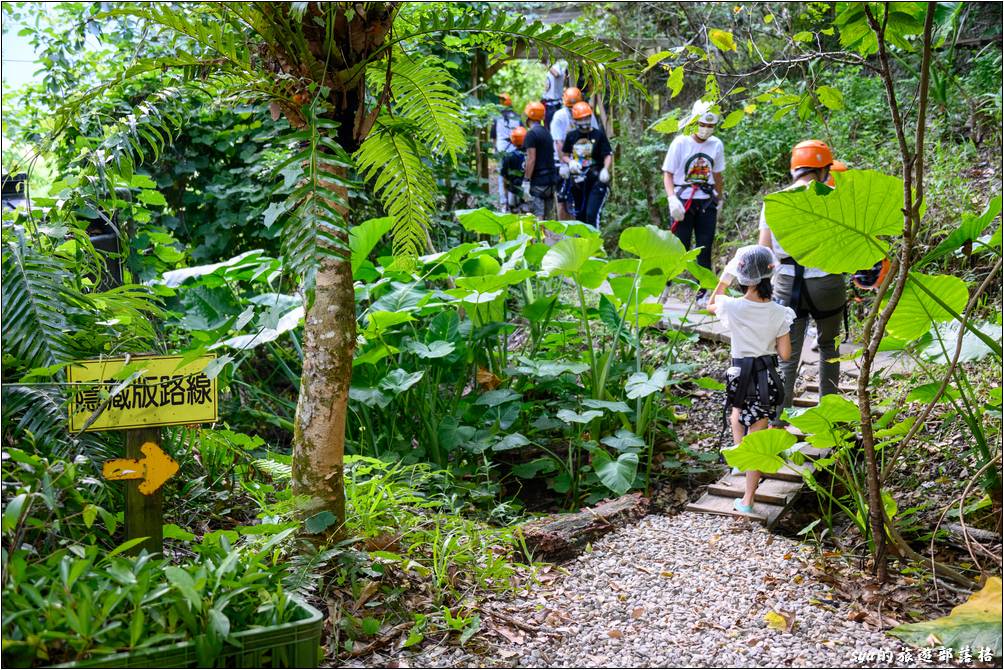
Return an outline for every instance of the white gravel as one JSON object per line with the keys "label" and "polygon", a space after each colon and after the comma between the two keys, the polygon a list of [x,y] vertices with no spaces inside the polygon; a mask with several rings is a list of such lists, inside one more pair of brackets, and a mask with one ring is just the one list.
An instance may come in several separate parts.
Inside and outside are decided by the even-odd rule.
{"label": "white gravel", "polygon": [[[485,609],[505,612],[509,618],[532,624],[542,620],[537,634],[510,626],[517,639],[503,642],[484,658],[472,657],[469,651],[437,649],[420,652],[410,659],[411,666],[626,667],[862,667],[915,666],[915,661],[895,656],[904,649],[896,639],[847,618],[848,611],[807,569],[811,548],[740,520],[686,512],[672,517],[653,515],[603,538],[584,554],[564,566],[570,574],[535,590],[532,596],[486,605]],[[795,616],[790,632],[770,629],[764,617],[771,611]],[[884,662],[875,658],[876,651],[891,654]],[[873,652],[871,663],[854,654]]]}

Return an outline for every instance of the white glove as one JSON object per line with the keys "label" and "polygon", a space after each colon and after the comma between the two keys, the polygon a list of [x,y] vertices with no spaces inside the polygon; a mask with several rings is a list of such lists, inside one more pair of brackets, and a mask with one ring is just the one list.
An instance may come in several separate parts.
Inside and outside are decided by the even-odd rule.
{"label": "white glove", "polygon": [[570,161],[568,164],[569,168],[569,172],[574,175],[579,175],[582,171],[581,164],[577,161]]}
{"label": "white glove", "polygon": [[562,179],[566,179],[569,177],[570,171],[567,163],[562,163],[559,167],[559,175]]}
{"label": "white glove", "polygon": [[530,184],[529,180],[524,178],[522,184],[522,189],[523,197],[525,201],[529,201],[531,199],[530,188]]}
{"label": "white glove", "polygon": [[720,218],[724,207],[725,200],[724,195],[720,195],[717,201],[716,208],[718,217]]}
{"label": "white glove", "polygon": [[669,206],[671,217],[674,221],[682,221],[685,217],[686,211],[682,202],[676,195],[669,195]]}
{"label": "white glove", "polygon": [[605,167],[600,170],[599,176],[599,181],[605,184],[609,183],[610,179],[610,175],[608,169]]}

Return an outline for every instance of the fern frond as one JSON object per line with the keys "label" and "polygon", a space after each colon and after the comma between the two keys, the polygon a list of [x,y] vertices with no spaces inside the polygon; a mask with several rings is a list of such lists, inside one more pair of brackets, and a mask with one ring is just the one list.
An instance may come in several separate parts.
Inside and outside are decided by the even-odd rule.
{"label": "fern frond", "polygon": [[477,34],[493,36],[516,52],[536,47],[540,59],[547,61],[566,59],[570,65],[571,78],[574,82],[580,70],[584,72],[591,88],[598,92],[608,89],[617,97],[632,89],[645,93],[640,81],[641,63],[626,58],[619,52],[591,36],[582,34],[560,24],[546,25],[538,21],[528,25],[522,16],[482,11],[459,12],[448,10],[439,12],[422,12],[413,26],[396,25],[393,37],[374,53],[369,62],[385,57],[387,51],[404,42],[438,39],[444,34]]}
{"label": "fern frond", "polygon": [[15,438],[20,433],[31,433],[36,444],[45,445],[46,452],[62,456],[68,450],[65,402],[57,387],[13,386],[4,386],[2,394],[2,420],[5,432],[10,431],[10,435]]}
{"label": "fern frond", "polygon": [[427,145],[433,154],[446,153],[455,163],[456,153],[466,147],[467,137],[464,131],[460,107],[454,79],[436,58],[418,58],[396,57],[392,65],[391,89],[394,102],[394,113],[414,122],[417,137]]}
{"label": "fern frond", "polygon": [[394,223],[392,231],[395,255],[407,258],[416,258],[425,247],[427,238],[426,226],[433,216],[437,189],[435,179],[428,167],[422,162],[425,155],[415,139],[414,124],[396,121],[386,116],[381,116],[368,136],[354,155],[359,172],[368,181],[374,181],[374,189],[388,215],[393,218]]}
{"label": "fern frond", "polygon": [[67,305],[83,305],[87,303],[87,297],[68,288],[67,283],[70,273],[57,257],[43,254],[29,246],[21,234],[18,239],[4,243],[2,263],[2,286],[3,336],[5,353],[9,353],[29,368],[43,367],[75,359],[65,312]]}
{"label": "fern frond", "polygon": [[257,469],[263,472],[277,482],[287,482],[291,480],[292,476],[292,467],[289,463],[284,463],[268,458],[257,458],[252,461],[252,465]]}
{"label": "fern frond", "polygon": [[292,173],[296,187],[287,197],[277,218],[282,224],[281,250],[286,266],[298,273],[309,277],[323,256],[348,259],[348,225],[342,213],[348,205],[343,193],[350,185],[345,175],[351,164],[351,158],[333,139],[338,124],[314,116],[308,119],[308,128],[291,134],[287,139],[305,146],[276,167],[276,174]]}

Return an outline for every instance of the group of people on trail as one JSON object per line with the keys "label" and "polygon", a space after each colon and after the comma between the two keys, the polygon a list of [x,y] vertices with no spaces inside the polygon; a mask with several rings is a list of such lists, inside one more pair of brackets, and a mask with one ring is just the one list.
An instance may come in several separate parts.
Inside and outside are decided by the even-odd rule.
{"label": "group of people on trail", "polygon": [[[783,424],[781,411],[791,407],[808,321],[814,322],[819,359],[819,395],[837,393],[839,380],[838,339],[847,306],[846,276],[803,266],[782,249],[761,209],[757,243],[741,247],[725,268],[712,294],[701,288],[694,297],[698,308],[715,313],[730,333],[732,362],[726,373],[726,400],[734,446],[738,446],[746,434]],[[597,227],[609,190],[613,152],[608,138],[578,86],[563,87],[563,70],[551,67],[542,100],[529,102],[524,109],[526,127],[512,110],[509,95],[500,96],[505,110],[493,130],[500,153],[500,192],[504,211],[531,211],[541,220],[574,218]],[[723,174],[726,166],[724,144],[715,134],[720,118],[708,103],[697,101],[683,126],[689,129],[672,140],[661,165],[672,230],[685,248],[700,247],[697,263],[712,272],[712,249],[725,198]],[[816,182],[834,187],[833,172],[847,170],[822,140],[806,140],[793,147],[790,160],[791,189],[805,188]],[[754,514],[755,493],[762,474],[747,471],[744,496],[733,503],[739,514]],[[867,284],[854,283],[863,288],[872,288],[882,280],[882,267],[860,272]],[[742,295],[731,298],[725,291],[737,281]]]}
{"label": "group of people on trail", "polygon": [[559,63],[549,68],[544,92],[539,101],[531,101],[524,108],[525,125],[512,109],[511,95],[504,93],[499,96],[503,111],[492,126],[492,137],[499,155],[499,197],[502,210],[510,212],[531,212],[542,220],[562,220],[575,219],[599,228],[602,211],[609,192],[613,155],[611,144],[590,103],[584,100],[582,91],[576,86],[565,87],[566,69]]}

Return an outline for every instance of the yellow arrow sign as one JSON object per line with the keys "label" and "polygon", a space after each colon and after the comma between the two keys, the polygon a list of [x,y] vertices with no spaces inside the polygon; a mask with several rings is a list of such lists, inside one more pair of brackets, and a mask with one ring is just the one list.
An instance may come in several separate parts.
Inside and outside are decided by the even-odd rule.
{"label": "yellow arrow sign", "polygon": [[139,492],[145,495],[152,495],[171,477],[178,471],[179,465],[156,444],[152,442],[147,442],[142,445],[141,450],[145,457],[141,459],[117,459],[105,462],[103,466],[103,476],[110,480],[120,480],[141,479],[145,480],[138,487]]}

